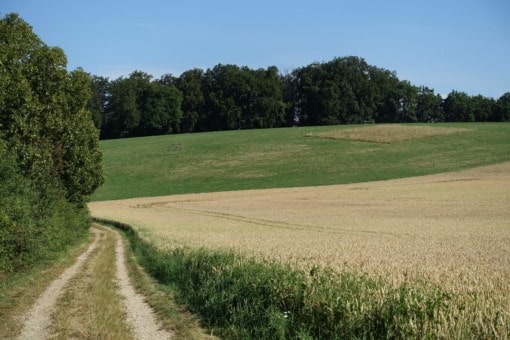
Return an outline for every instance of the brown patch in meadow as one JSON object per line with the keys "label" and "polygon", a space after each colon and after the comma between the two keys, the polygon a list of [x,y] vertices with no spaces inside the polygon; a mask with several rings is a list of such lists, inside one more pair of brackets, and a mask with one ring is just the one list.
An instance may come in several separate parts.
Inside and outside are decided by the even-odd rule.
{"label": "brown patch in meadow", "polygon": [[247,172],[242,172],[233,176],[233,177],[238,178],[263,178],[272,176],[274,175],[270,172],[264,171],[245,171]]}
{"label": "brown patch in meadow", "polygon": [[475,130],[460,128],[452,128],[425,126],[383,125],[375,125],[377,126],[360,127],[336,130],[319,133],[307,134],[308,137],[314,137],[337,140],[345,140],[369,142],[382,143],[388,144],[417,139],[468,132],[472,132]]}

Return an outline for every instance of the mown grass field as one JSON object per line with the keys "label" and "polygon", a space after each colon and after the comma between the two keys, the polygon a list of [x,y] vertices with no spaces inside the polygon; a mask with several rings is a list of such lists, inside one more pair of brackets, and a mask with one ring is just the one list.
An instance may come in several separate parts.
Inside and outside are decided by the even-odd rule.
{"label": "mown grass field", "polygon": [[[191,193],[211,192],[250,189],[299,187],[350,183],[399,178],[451,171],[501,162],[510,160],[510,124],[485,124],[436,124],[432,127],[468,129],[467,132],[412,139],[398,143],[381,143],[308,137],[309,134],[317,134],[352,129],[353,126],[310,127],[187,134],[140,138],[101,141],[106,178],[105,184],[91,197],[94,201]],[[432,125],[420,125],[428,128]]]}
{"label": "mown grass field", "polygon": [[[190,176],[181,178],[180,190],[199,191],[199,179],[216,183],[207,190],[238,189],[252,185],[281,187],[304,186],[310,187],[177,195],[96,202],[89,204],[93,216],[131,224],[146,243],[138,255],[153,276],[181,291],[181,298],[213,328],[226,337],[280,338],[413,337],[504,338],[510,336],[510,165],[510,130],[508,124],[456,124],[437,126],[439,133],[432,133],[428,126],[418,132],[394,127],[359,127],[359,132],[345,127],[310,128],[203,134],[195,138],[215,137],[217,163],[205,153],[210,170],[208,178],[198,158],[185,168]],[[163,188],[144,181],[137,195],[135,182],[131,189],[109,194],[111,198],[151,196]],[[183,155],[193,138],[168,152]],[[419,177],[382,181],[378,180],[458,170],[466,170]],[[285,161],[293,164],[293,178],[284,177]],[[299,141],[306,152],[288,151]],[[372,182],[313,187],[332,183],[327,182]],[[175,136],[154,139],[155,146]],[[238,153],[229,147],[237,137]],[[123,141],[137,146],[144,139]],[[152,164],[159,164],[154,176],[164,168],[160,160]],[[301,158],[303,153],[314,159],[315,163]],[[167,174],[170,182],[179,170]],[[253,144],[253,136],[258,136],[262,142]],[[276,141],[287,146],[284,153]],[[459,129],[445,133],[444,127]],[[402,133],[415,136],[402,138]]]}

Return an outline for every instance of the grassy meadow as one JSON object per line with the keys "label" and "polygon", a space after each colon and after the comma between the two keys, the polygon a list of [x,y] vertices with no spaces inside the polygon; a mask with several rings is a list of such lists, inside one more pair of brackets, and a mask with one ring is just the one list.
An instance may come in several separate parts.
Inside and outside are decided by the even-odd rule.
{"label": "grassy meadow", "polygon": [[[91,197],[94,201],[191,193],[212,192],[249,189],[300,187],[361,182],[399,178],[451,171],[501,162],[510,160],[510,124],[471,123],[473,124],[406,125],[412,129],[422,125],[427,131],[430,127],[455,129],[453,134],[436,134],[428,138],[407,137],[406,142],[384,143],[309,137],[314,135],[358,128],[368,129],[364,126],[343,126],[307,127],[186,134],[101,141],[104,162],[105,184]],[[414,132],[419,137],[424,137],[422,132]],[[383,131],[378,131],[373,135],[384,135]]]}
{"label": "grassy meadow", "polygon": [[[112,221],[129,230],[133,250],[147,271],[160,282],[176,290],[177,298],[201,318],[213,333],[228,338],[510,338],[510,212],[510,124],[443,124],[439,125],[326,127],[210,133],[104,142],[107,183],[98,196],[117,200],[91,202],[89,207],[94,217]],[[130,168],[123,175],[110,173],[112,168],[119,170],[122,163]],[[270,187],[280,189],[218,192],[222,190],[263,189]],[[142,167],[152,168],[151,176],[143,176]],[[177,164],[165,162],[179,157],[183,160]],[[402,178],[433,173],[428,177]],[[109,181],[118,179],[118,189]]]}

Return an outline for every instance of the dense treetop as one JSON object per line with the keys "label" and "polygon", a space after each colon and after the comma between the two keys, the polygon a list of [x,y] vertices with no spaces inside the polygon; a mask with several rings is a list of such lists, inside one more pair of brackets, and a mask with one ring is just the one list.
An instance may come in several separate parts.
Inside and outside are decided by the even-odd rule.
{"label": "dense treetop", "polygon": [[261,69],[219,64],[208,70],[196,69],[185,71],[178,78],[168,74],[154,80],[151,75],[136,70],[127,78],[122,77],[112,81],[106,78],[97,76],[93,77],[93,98],[89,103],[96,126],[101,129],[102,138],[111,138],[185,132],[279,127],[298,125],[321,125],[371,123],[463,121],[505,121],[510,119],[510,92],[497,100],[479,95],[473,97],[461,92],[453,91],[444,99],[428,87],[412,85],[409,81],[400,80],[394,72],[367,64],[363,58],[349,56],[312,64],[299,68],[287,74],[281,74],[275,66]]}
{"label": "dense treetop", "polygon": [[0,21],[0,102],[2,103],[0,111],[0,129],[9,147],[15,154],[24,172],[32,177],[44,180],[46,176],[57,178],[65,191],[67,199],[80,203],[102,183],[101,157],[97,141],[97,132],[85,107],[91,95],[91,80],[89,75],[80,69],[70,72],[66,70],[66,56],[60,48],[47,46],[31,31],[31,27],[16,15],[12,14]]}

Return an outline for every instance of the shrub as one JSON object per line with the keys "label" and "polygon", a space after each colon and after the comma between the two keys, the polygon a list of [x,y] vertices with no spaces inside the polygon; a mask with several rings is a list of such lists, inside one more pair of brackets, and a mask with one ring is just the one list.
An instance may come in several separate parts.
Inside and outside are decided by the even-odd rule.
{"label": "shrub", "polygon": [[88,212],[85,205],[86,200],[103,181],[101,158],[98,143],[98,132],[94,127],[85,106],[90,96],[91,77],[82,70],[67,72],[65,54],[60,48],[47,46],[32,32],[32,28],[16,14],[7,14],[0,22],[0,275],[22,269],[35,263],[54,258],[65,247],[84,237],[89,225]]}
{"label": "shrub", "polygon": [[49,185],[45,187],[36,187],[33,181],[21,175],[14,157],[7,149],[4,142],[0,138],[0,275],[21,270],[34,264],[53,259],[64,248],[75,243],[86,235],[89,224],[88,211],[84,208],[68,202],[59,194],[57,190]]}

